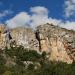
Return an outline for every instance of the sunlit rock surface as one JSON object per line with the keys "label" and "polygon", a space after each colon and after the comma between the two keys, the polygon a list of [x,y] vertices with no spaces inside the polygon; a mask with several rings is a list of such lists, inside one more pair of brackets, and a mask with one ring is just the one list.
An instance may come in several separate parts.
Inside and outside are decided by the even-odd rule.
{"label": "sunlit rock surface", "polygon": [[39,50],[39,43],[37,39],[36,40],[36,36],[31,28],[19,27],[18,28],[12,29],[11,32],[12,39],[15,40],[15,41],[17,45],[21,45],[25,47],[26,48],[28,48],[34,50]]}
{"label": "sunlit rock surface", "polygon": [[42,52],[43,51],[50,52],[50,60],[61,61],[68,62],[69,63],[73,63],[71,62],[75,61],[75,31],[69,30],[62,28],[61,28],[57,26],[55,26],[51,24],[46,24],[44,25],[38,26],[37,28],[37,32],[40,44],[40,48]]}
{"label": "sunlit rock surface", "polygon": [[4,24],[0,24],[0,49],[4,48],[6,44],[4,31],[5,31],[6,26]]}
{"label": "sunlit rock surface", "polygon": [[25,47],[23,48],[29,48],[27,49],[35,50],[39,52],[43,52],[44,51],[48,53],[49,55],[49,60],[56,61],[61,61],[69,63],[73,63],[71,62],[75,61],[75,31],[71,30],[66,30],[68,29],[61,28],[57,26],[55,26],[51,24],[46,23],[48,24],[38,26],[34,32],[31,28],[19,27],[13,29],[7,30],[6,31],[6,26],[4,25],[0,25],[0,49],[7,47],[5,46],[10,47],[12,43],[13,47],[14,45],[18,46],[21,45]]}

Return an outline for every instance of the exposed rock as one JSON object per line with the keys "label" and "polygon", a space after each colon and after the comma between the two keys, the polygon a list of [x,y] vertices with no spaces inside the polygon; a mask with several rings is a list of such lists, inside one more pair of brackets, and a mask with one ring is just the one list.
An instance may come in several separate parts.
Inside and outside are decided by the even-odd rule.
{"label": "exposed rock", "polygon": [[50,60],[61,61],[68,62],[69,63],[73,63],[71,62],[75,61],[75,31],[69,30],[62,28],[61,28],[57,26],[55,26],[51,24],[44,24],[46,25],[42,25],[38,27],[37,28],[37,32],[39,40],[40,44],[39,42],[41,51],[42,51],[50,52],[51,56],[50,54]]}
{"label": "exposed rock", "polygon": [[43,52],[44,51],[50,54],[49,59],[52,60],[57,61],[61,61],[69,63],[73,63],[71,62],[75,61],[75,31],[71,30],[66,30],[68,29],[61,28],[57,26],[55,26],[51,24],[44,24],[46,25],[42,25],[38,26],[36,31],[35,32],[30,28],[20,27],[12,29],[9,31],[5,31],[6,27],[3,25],[0,26],[0,48],[3,48],[7,46],[10,47],[12,42],[13,47],[15,45],[19,46],[17,45],[21,45],[25,47],[23,48],[28,48],[32,50],[37,50],[39,53],[39,51]]}
{"label": "exposed rock", "polygon": [[5,36],[4,32],[6,27],[4,26],[6,25],[0,24],[0,49],[4,48],[6,44],[5,40]]}
{"label": "exposed rock", "polygon": [[32,29],[30,28],[18,27],[19,28],[12,29],[11,32],[12,39],[15,40],[15,41],[17,45],[21,45],[25,47],[26,48],[30,48],[32,50],[39,50],[39,44],[38,40],[37,40],[35,35]]}

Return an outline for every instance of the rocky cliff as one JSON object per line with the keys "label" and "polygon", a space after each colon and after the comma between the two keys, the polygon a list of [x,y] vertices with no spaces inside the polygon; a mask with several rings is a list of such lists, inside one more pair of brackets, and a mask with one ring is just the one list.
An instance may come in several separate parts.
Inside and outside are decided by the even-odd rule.
{"label": "rocky cliff", "polygon": [[35,34],[31,28],[20,27],[18,28],[12,29],[10,34],[11,34],[12,39],[16,42],[17,45],[21,45],[25,47],[26,48],[30,48],[32,50],[39,50],[39,43],[37,39],[36,40],[36,35]]}
{"label": "rocky cliff", "polygon": [[68,29],[61,28],[57,26],[55,26],[51,24],[44,24],[46,25],[41,25],[36,28],[36,31],[34,31],[30,28],[21,27],[15,28],[10,30],[10,32],[5,30],[7,28],[3,25],[0,25],[0,48],[3,48],[7,46],[11,46],[10,45],[12,42],[13,46],[15,45],[19,46],[17,45],[21,45],[25,47],[26,48],[27,48],[43,52],[44,51],[48,53],[49,55],[49,60],[60,61],[66,62],[69,63],[73,63],[71,62],[75,61],[75,31],[71,30],[66,30]]}
{"label": "rocky cliff", "polygon": [[6,47],[7,46],[8,47],[13,46],[17,46],[21,45],[25,47],[26,48],[28,48],[32,50],[39,50],[39,43],[37,39],[36,40],[36,36],[34,32],[31,28],[20,27],[8,30],[7,31],[6,26],[2,25],[0,25],[0,47],[1,49]]}
{"label": "rocky cliff", "polygon": [[1,24],[0,27],[0,48],[4,48],[6,44],[5,41],[5,37],[4,33],[5,29],[6,28],[4,24]]}
{"label": "rocky cliff", "polygon": [[38,27],[37,28],[36,33],[37,33],[40,46],[41,51],[45,51],[50,53],[50,60],[58,61],[62,61],[70,63],[74,61],[75,61],[75,31],[69,30],[62,28],[61,28],[57,26],[55,26],[51,24],[44,24],[46,25],[42,25]]}

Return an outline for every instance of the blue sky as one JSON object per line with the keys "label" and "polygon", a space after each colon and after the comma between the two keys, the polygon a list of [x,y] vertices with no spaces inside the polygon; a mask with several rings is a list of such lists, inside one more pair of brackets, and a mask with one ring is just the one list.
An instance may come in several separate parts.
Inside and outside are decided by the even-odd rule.
{"label": "blue sky", "polygon": [[[10,10],[9,9],[13,11],[13,14],[6,16],[6,18],[9,18],[14,16],[20,12],[25,11],[29,12],[30,7],[41,6],[42,6],[46,7],[49,11],[49,16],[60,19],[60,18],[63,19],[64,19],[63,14],[63,8],[64,0],[0,0],[0,1],[4,4],[0,5],[0,11],[6,10]],[[4,16],[4,18],[5,18],[5,17]]]}
{"label": "blue sky", "polygon": [[[27,15],[32,16],[33,18],[35,11],[31,12],[30,8],[38,7],[42,7],[46,9],[47,9],[48,14],[45,15],[49,17],[47,17],[48,20],[48,18],[52,20],[49,20],[55,22],[55,20],[58,21],[56,20],[60,21],[60,20],[64,22],[73,24],[75,20],[75,14],[74,16],[75,12],[75,8],[74,10],[75,6],[75,0],[0,0],[0,23],[5,23],[10,24],[8,23],[12,21],[9,20],[11,20],[16,16],[22,14],[24,14],[25,16],[24,12],[28,14]],[[28,22],[27,26],[29,24]]]}

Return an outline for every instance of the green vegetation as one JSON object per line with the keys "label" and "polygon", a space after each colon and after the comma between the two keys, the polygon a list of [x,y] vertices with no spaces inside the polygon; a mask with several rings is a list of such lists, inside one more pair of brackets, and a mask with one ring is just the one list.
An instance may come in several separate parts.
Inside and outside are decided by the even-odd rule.
{"label": "green vegetation", "polygon": [[45,56],[48,55],[44,52],[39,54],[39,53],[34,50],[25,49],[21,46],[17,47],[14,48],[12,46],[10,49],[6,48],[6,49],[0,51],[0,75],[75,75],[75,65],[74,61],[72,64],[70,64],[59,62],[53,62],[49,61],[47,57]]}

